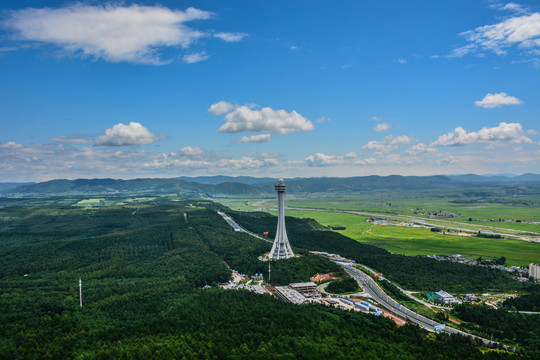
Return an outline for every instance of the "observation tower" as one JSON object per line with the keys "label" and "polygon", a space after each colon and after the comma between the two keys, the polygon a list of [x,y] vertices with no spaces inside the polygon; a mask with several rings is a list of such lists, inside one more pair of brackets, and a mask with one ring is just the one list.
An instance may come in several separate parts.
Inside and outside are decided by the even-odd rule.
{"label": "observation tower", "polygon": [[284,196],[287,186],[284,184],[283,179],[279,179],[279,183],[275,185],[275,189],[278,194],[278,223],[277,227],[276,236],[273,245],[269,254],[269,258],[277,260],[281,259],[285,259],[289,258],[294,257],[294,254],[289,243],[286,230],[285,223]]}

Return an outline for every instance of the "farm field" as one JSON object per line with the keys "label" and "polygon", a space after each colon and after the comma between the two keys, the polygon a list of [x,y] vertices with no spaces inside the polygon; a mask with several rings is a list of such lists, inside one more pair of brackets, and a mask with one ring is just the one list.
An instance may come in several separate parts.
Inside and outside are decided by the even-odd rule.
{"label": "farm field", "polygon": [[[286,210],[287,216],[314,219],[323,225],[334,226],[345,226],[347,230],[337,230],[342,234],[361,242],[381,247],[393,253],[407,255],[441,255],[460,254],[466,257],[475,258],[481,256],[485,258],[496,258],[506,256],[508,265],[524,265],[536,261],[540,258],[540,244],[516,240],[502,239],[494,239],[436,234],[428,229],[401,226],[381,225],[374,225],[367,222],[365,217],[353,214],[321,211]],[[273,215],[277,215],[277,211],[270,211]]]}
{"label": "farm field", "polygon": [[[394,253],[408,255],[439,255],[460,254],[467,257],[495,258],[505,256],[509,265],[526,265],[531,262],[540,262],[540,243],[522,241],[518,239],[494,239],[436,234],[428,229],[385,225],[374,225],[366,222],[366,216],[341,212],[347,210],[368,212],[398,222],[414,218],[423,219],[440,227],[460,227],[471,231],[492,232],[500,231],[518,237],[523,235],[532,236],[528,232],[540,233],[540,225],[514,222],[480,221],[484,219],[518,219],[522,221],[540,221],[540,207],[526,205],[501,205],[492,203],[474,204],[453,203],[454,198],[408,198],[386,195],[374,196],[352,195],[348,196],[334,195],[333,199],[329,197],[306,198],[289,196],[286,201],[287,210],[285,215],[302,218],[313,218],[323,225],[334,226],[344,226],[347,230],[338,230],[342,234],[363,243],[375,245]],[[221,202],[234,209],[245,210],[262,209],[276,216],[276,200],[271,198],[255,198],[244,197],[240,199],[229,199]],[[413,212],[422,212],[441,211],[447,214],[451,213],[460,214],[459,218],[431,218]],[[467,221],[470,216],[473,221]]]}

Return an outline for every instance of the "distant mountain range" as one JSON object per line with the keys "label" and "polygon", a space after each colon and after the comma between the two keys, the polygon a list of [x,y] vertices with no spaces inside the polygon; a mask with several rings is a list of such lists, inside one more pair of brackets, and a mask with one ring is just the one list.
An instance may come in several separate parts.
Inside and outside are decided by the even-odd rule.
{"label": "distant mountain range", "polygon": [[[54,180],[38,183],[0,183],[0,196],[7,197],[30,197],[95,195],[154,195],[177,194],[185,196],[252,195],[273,194],[277,179],[269,178],[214,176],[188,177],[162,179],[148,178],[127,180],[103,179]],[[512,177],[506,176],[482,176],[471,174],[466,175],[436,176],[371,176],[340,178],[305,178],[285,179],[289,193],[351,192],[366,191],[397,191],[446,189],[501,185],[540,185],[540,174],[526,174]]]}

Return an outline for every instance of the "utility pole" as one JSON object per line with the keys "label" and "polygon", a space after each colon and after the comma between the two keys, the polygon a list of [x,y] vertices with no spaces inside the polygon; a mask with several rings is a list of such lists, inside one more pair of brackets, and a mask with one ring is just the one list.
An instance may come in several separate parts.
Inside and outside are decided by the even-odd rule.
{"label": "utility pole", "polygon": [[79,284],[80,300],[80,306],[82,309],[82,281],[83,280],[79,279]]}

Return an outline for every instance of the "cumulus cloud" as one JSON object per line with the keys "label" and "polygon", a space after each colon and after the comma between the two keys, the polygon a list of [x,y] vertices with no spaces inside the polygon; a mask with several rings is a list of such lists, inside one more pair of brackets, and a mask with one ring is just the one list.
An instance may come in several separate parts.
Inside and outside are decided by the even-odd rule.
{"label": "cumulus cloud", "polygon": [[495,94],[488,93],[482,100],[473,102],[476,106],[486,108],[498,108],[504,105],[518,105],[523,103],[523,101],[513,96],[510,96],[503,92]]}
{"label": "cumulus cloud", "polygon": [[437,152],[437,149],[432,147],[427,146],[423,143],[419,143],[414,145],[409,149],[405,151],[407,154],[411,155],[432,154]]}
{"label": "cumulus cloud", "polygon": [[11,141],[8,142],[4,144],[0,144],[0,149],[20,149],[24,147],[22,144],[19,144],[15,142]]}
{"label": "cumulus cloud", "polygon": [[[295,131],[310,131],[314,129],[313,123],[295,111],[288,112],[284,110],[275,110],[269,107],[265,107],[259,110],[253,108],[255,106],[233,106],[226,102],[222,101],[211,106],[208,112],[212,114],[221,114],[229,112],[225,117],[225,122],[217,131],[221,133],[234,133],[251,131],[252,132],[273,132],[279,134],[288,134]],[[229,111],[225,111],[228,107]]]}
{"label": "cumulus cloud", "polygon": [[200,52],[189,54],[184,55],[183,58],[184,62],[187,63],[192,64],[190,63],[195,63],[203,61],[209,58],[210,56],[206,54],[206,52],[202,51],[204,52]]}
{"label": "cumulus cloud", "polygon": [[355,165],[372,165],[376,163],[376,158],[372,158],[359,159],[354,162]]}
{"label": "cumulus cloud", "polygon": [[345,155],[341,155],[318,153],[314,154],[307,157],[305,159],[306,164],[310,166],[327,166],[343,164],[349,159],[353,159],[357,158],[357,153],[352,152]]}
{"label": "cumulus cloud", "polygon": [[374,131],[378,132],[385,131],[389,130],[390,126],[388,123],[380,123],[375,126]]}
{"label": "cumulus cloud", "polygon": [[[191,21],[209,19],[213,13],[189,7],[186,11],[174,10],[161,6],[145,6],[139,5],[123,6],[116,4],[92,5],[76,4],[60,8],[28,8],[8,13],[8,18],[2,23],[8,28],[14,31],[19,40],[55,45],[65,54],[98,58],[112,62],[127,62],[151,64],[160,64],[171,62],[161,58],[160,53],[161,49],[180,47],[186,49],[197,39],[212,35],[190,28],[185,24]],[[246,34],[217,33],[213,36],[228,41],[240,41]],[[199,53],[198,58],[205,57]]]}
{"label": "cumulus cloud", "polygon": [[257,135],[248,136],[244,136],[237,142],[240,143],[258,143],[269,142],[271,139],[271,134],[259,134]]}
{"label": "cumulus cloud", "polygon": [[224,101],[219,102],[211,105],[208,111],[206,111],[210,114],[216,115],[220,115],[229,112],[235,108],[236,107],[232,104],[228,102]]}
{"label": "cumulus cloud", "polygon": [[380,153],[386,153],[398,150],[399,145],[408,144],[411,142],[411,138],[405,135],[394,137],[392,135],[388,135],[381,141],[370,141],[365,145],[361,149],[374,151]]}
{"label": "cumulus cloud", "polygon": [[477,132],[467,132],[463,127],[458,127],[453,131],[439,137],[431,146],[461,146],[482,143],[488,143],[496,141],[507,141],[515,144],[528,143],[532,143],[532,140],[525,135],[521,124],[517,123],[508,123],[502,122],[496,127],[485,127]]}
{"label": "cumulus cloud", "polygon": [[322,167],[326,166],[347,165],[371,165],[376,163],[376,158],[366,158],[362,159],[354,152],[350,152],[344,155],[316,153],[305,158],[304,160],[305,164],[311,167]]}
{"label": "cumulus cloud", "polygon": [[135,122],[131,122],[127,125],[120,123],[111,128],[107,129],[104,135],[102,135],[94,141],[94,146],[134,146],[153,143],[164,137],[162,136],[157,136],[153,134],[145,127],[139,123]]}
{"label": "cumulus cloud", "polygon": [[[515,46],[522,50],[528,51],[534,53],[540,51],[540,12],[508,18],[496,24],[477,27],[476,29],[464,32],[459,35],[465,37],[469,44],[453,50],[449,57],[460,57],[472,52],[479,50],[485,50],[493,52],[498,55],[505,55],[509,49]],[[519,9],[515,5],[513,9]]]}
{"label": "cumulus cloud", "polygon": [[197,146],[193,147],[189,146],[187,146],[182,148],[177,152],[171,152],[169,156],[176,157],[195,158],[199,158],[208,153],[208,152],[204,150]]}

